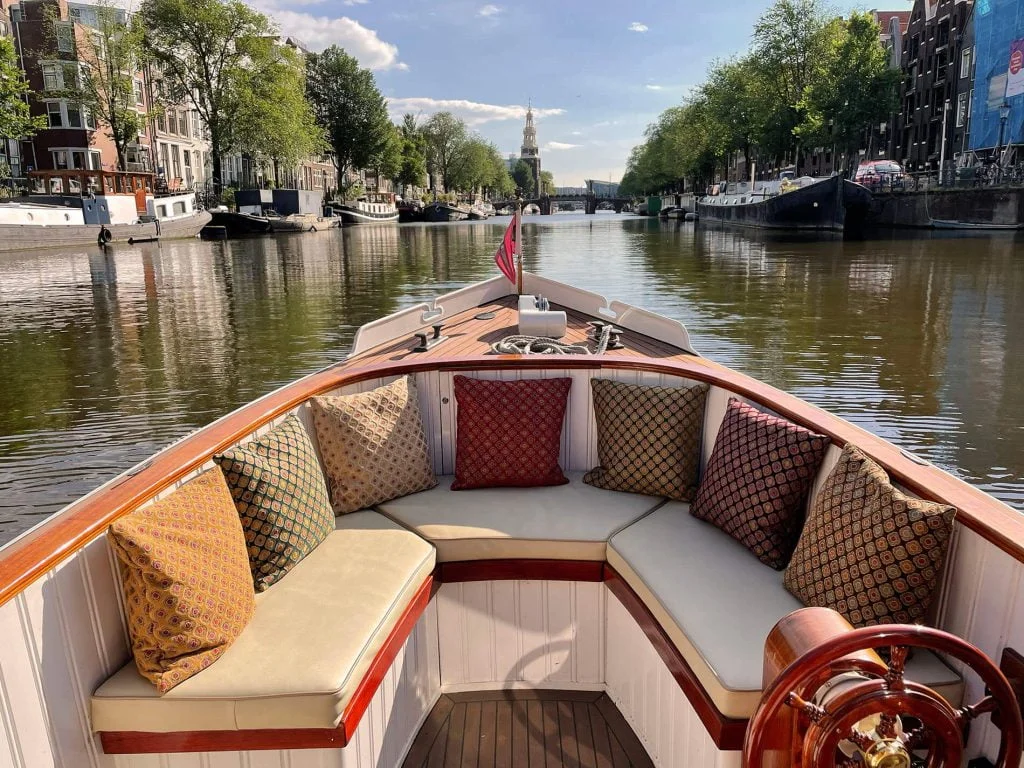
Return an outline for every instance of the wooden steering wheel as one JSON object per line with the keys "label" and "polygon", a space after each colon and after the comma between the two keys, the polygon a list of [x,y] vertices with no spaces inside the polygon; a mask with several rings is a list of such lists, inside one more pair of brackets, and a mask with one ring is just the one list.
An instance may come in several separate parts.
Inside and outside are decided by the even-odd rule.
{"label": "wooden steering wheel", "polygon": [[[965,640],[940,630],[914,625],[882,625],[847,631],[811,648],[786,666],[766,690],[747,730],[743,753],[745,768],[759,768],[778,763],[778,755],[766,757],[779,742],[779,731],[796,718],[801,737],[788,761],[803,768],[911,768],[911,759],[930,768],[961,768],[968,725],[982,714],[999,711],[1001,737],[996,768],[1019,768],[1022,754],[1022,721],[1017,696],[998,667],[983,653]],[[972,669],[985,683],[987,694],[976,703],[955,709],[929,687],[904,679],[904,665],[911,648],[929,649],[956,658]],[[890,647],[888,668],[867,673],[863,651]],[[824,699],[814,700],[824,682],[837,676],[847,675]]]}

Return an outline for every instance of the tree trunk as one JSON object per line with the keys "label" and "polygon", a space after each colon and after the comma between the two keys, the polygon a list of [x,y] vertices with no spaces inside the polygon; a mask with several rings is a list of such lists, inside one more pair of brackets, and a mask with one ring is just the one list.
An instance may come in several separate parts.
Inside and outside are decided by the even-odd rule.
{"label": "tree trunk", "polygon": [[208,125],[210,134],[210,155],[212,167],[211,172],[211,177],[214,195],[219,199],[222,189],[222,152],[220,136],[220,131],[212,125]]}
{"label": "tree trunk", "polygon": [[275,188],[280,188],[279,166],[279,162],[276,156],[273,160],[274,184]]}

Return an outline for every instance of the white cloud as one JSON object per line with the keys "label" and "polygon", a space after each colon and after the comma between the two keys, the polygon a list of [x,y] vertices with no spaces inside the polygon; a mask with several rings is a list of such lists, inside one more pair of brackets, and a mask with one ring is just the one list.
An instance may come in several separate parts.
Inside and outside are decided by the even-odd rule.
{"label": "white cloud", "polygon": [[660,91],[664,89],[664,86],[655,84],[646,84],[645,88],[652,91]]}
{"label": "white cloud", "polygon": [[567,150],[576,148],[582,145],[555,141],[548,141],[543,147],[544,150],[552,151]]}
{"label": "white cloud", "polygon": [[634,21],[629,25],[628,29],[633,32],[644,33],[648,31],[648,26],[640,22]]}
{"label": "white cloud", "polygon": [[571,132],[571,135],[575,136],[579,136],[582,135],[582,132],[578,130],[575,130]]}
{"label": "white cloud", "polygon": [[[274,18],[282,33],[299,39],[312,50],[320,51],[335,43],[357,59],[362,66],[377,71],[394,69],[403,70],[408,68],[406,64],[400,61],[398,47],[381,39],[375,30],[369,29],[353,19],[343,16],[334,18],[296,11],[281,7],[282,0],[253,0],[250,4]],[[365,4],[369,0],[344,0],[346,5]],[[306,4],[318,3],[322,0],[306,0]]]}
{"label": "white cloud", "polygon": [[347,6],[366,5],[370,0],[343,0],[343,4]]}
{"label": "white cloud", "polygon": [[[416,114],[431,114],[443,111],[448,111],[465,120],[468,125],[476,126],[495,121],[514,120],[525,120],[527,107],[520,105],[495,105],[457,99],[436,99],[425,97],[388,98],[389,110],[394,117],[409,112]],[[539,119],[544,117],[563,114],[565,110],[558,108],[533,108],[534,117]]]}
{"label": "white cloud", "polygon": [[503,9],[495,4],[488,4],[483,6],[477,11],[477,15],[483,17],[491,17],[500,14]]}

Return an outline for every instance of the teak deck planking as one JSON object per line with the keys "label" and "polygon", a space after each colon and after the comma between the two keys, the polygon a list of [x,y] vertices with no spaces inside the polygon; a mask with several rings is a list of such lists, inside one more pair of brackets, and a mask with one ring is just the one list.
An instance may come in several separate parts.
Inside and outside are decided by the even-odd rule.
{"label": "teak deck planking", "polygon": [[653,768],[653,763],[629,725],[606,694],[600,692],[544,690],[501,690],[442,695],[422,726],[403,764],[403,768],[560,768],[567,765],[576,768]]}

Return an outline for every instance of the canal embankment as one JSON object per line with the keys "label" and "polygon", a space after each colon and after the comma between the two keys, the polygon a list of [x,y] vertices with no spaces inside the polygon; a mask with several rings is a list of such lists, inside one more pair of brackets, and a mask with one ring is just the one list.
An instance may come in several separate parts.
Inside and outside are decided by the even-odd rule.
{"label": "canal embankment", "polygon": [[911,191],[876,192],[873,196],[870,224],[876,227],[909,228],[933,228],[937,222],[996,227],[1024,227],[1024,189],[1005,187],[961,188],[951,187]]}

